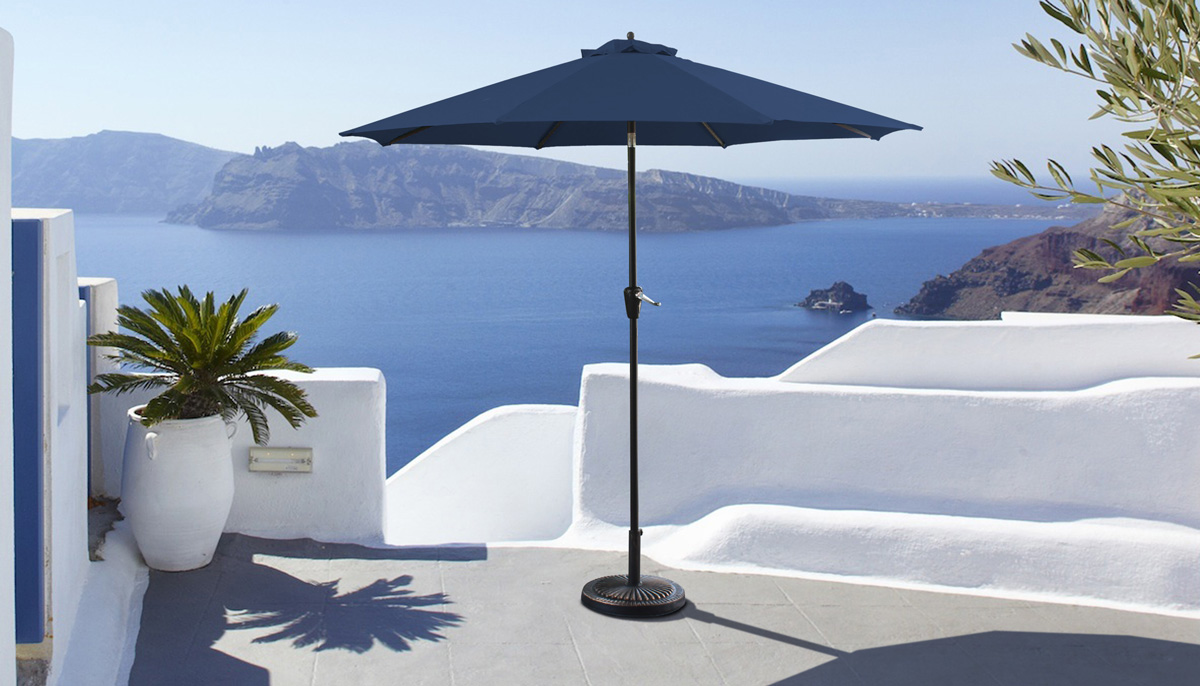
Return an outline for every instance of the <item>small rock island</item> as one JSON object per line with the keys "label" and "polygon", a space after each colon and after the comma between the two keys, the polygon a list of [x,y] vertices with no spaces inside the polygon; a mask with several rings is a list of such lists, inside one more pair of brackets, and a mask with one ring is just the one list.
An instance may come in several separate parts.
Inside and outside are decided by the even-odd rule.
{"label": "small rock island", "polygon": [[872,309],[867,300],[866,295],[856,292],[851,285],[843,281],[837,281],[829,289],[815,289],[801,302],[797,306],[813,310],[820,310],[840,314],[845,314]]}

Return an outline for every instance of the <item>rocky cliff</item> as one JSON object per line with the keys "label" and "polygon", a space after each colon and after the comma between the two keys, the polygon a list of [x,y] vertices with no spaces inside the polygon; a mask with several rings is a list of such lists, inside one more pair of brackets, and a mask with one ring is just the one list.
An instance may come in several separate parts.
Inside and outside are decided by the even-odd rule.
{"label": "rocky cliff", "polygon": [[80,212],[161,214],[182,204],[198,202],[209,193],[214,176],[235,154],[155,134],[113,131],[103,131],[87,136],[62,139],[12,139],[12,197],[14,206],[67,208]]}
{"label": "rocky cliff", "polygon": [[1061,312],[1132,314],[1163,314],[1176,299],[1175,288],[1185,288],[1189,282],[1200,282],[1196,267],[1167,262],[1131,272],[1116,282],[1105,284],[1096,282],[1105,272],[1073,268],[1072,253],[1079,248],[1091,249],[1112,260],[1117,256],[1101,239],[1117,240],[1122,234],[1112,231],[1111,226],[1130,217],[1129,212],[1110,206],[1099,215],[1070,227],[1053,227],[1041,233],[987,249],[948,276],[940,275],[925,283],[913,299],[896,309],[896,314],[945,319],[994,319],[1003,311]]}
{"label": "rocky cliff", "polygon": [[829,311],[840,314],[864,311],[873,308],[869,305],[866,295],[857,292],[849,283],[842,281],[836,281],[827,289],[813,289],[807,297],[795,305],[809,309]]}
{"label": "rocky cliff", "polygon": [[[567,229],[624,230],[628,222],[625,172],[529,156],[495,153],[454,146],[380,146],[371,142],[352,142],[325,148],[307,148],[291,143],[231,159],[216,175],[211,195],[199,203],[169,213],[169,222],[196,224],[205,228],[288,230],[428,228],[454,226],[503,226]],[[1053,216],[1063,211],[1051,207],[1025,208],[935,204],[904,204],[807,197],[683,173],[652,170],[637,175],[638,228],[663,232],[781,225],[805,220],[910,216]]]}

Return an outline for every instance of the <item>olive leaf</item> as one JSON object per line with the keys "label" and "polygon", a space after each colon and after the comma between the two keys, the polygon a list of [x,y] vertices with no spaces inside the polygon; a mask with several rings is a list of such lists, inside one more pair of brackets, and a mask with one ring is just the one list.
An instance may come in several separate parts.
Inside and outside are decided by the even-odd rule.
{"label": "olive leaf", "polygon": [[[1141,255],[1127,256],[1123,247],[1109,241],[1122,258],[1113,263],[1090,250],[1080,249],[1074,254],[1074,266],[1110,272],[1099,281],[1111,283],[1130,271],[1171,259],[1186,263],[1200,261],[1200,13],[1194,0],[1041,0],[1042,10],[1077,36],[1081,44],[1072,46],[1051,38],[1050,45],[1029,34],[1013,46],[1021,54],[1047,66],[1093,82],[1100,102],[1094,117],[1110,117],[1133,126],[1123,134],[1128,141],[1119,152],[1106,144],[1093,148],[1092,155],[1098,165],[1089,171],[1090,187],[1080,189],[1062,164],[1050,159],[1047,163],[1048,182],[1039,181],[1023,161],[1015,159],[992,162],[991,173],[1004,181],[1026,188],[1039,199],[1080,204],[1111,204],[1130,210],[1137,218],[1114,226]],[[1182,290],[1173,314],[1200,322],[1200,305]]]}

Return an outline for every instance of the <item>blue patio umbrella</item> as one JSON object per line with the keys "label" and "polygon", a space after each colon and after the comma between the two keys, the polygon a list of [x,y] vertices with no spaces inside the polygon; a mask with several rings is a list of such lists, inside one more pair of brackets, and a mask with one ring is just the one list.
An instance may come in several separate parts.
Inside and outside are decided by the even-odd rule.
{"label": "blue patio umbrella", "polygon": [[582,50],[581,58],[455,96],[346,131],[340,135],[370,138],[382,144],[463,144],[541,148],[568,146],[619,145],[627,146],[629,245],[629,285],[623,293],[630,330],[630,516],[628,573],[597,578],[585,584],[581,598],[585,606],[606,614],[627,617],[661,616],[681,609],[686,603],[683,589],[673,581],[640,573],[640,548],[637,435],[637,322],[642,301],[657,306],[636,283],[635,145],[692,146],[722,146],[780,140],[863,138],[876,140],[893,131],[920,127],[771,83],[677,57],[675,48],[635,40],[631,32],[625,40],[613,40],[594,50]]}

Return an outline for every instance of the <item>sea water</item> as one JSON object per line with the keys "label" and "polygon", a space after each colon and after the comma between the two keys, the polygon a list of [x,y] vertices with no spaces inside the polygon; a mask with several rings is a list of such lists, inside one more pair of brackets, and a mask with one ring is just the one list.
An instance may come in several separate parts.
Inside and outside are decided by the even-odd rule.
{"label": "sea water", "polygon": [[[250,291],[246,309],[277,302],[281,308],[263,331],[295,330],[300,340],[288,354],[311,366],[364,366],[382,369],[387,380],[388,473],[394,472],[446,434],[489,408],[511,403],[577,403],[581,368],[591,362],[628,361],[628,325],[621,292],[628,282],[628,237],[623,233],[499,229],[313,233],[216,231],[160,223],[158,217],[83,215],[75,217],[79,275],[117,278],[121,303],[139,304],[141,290],[185,285],[225,297],[246,286]],[[1041,231],[1053,223],[1047,220],[900,219],[812,222],[786,226],[691,233],[638,235],[638,284],[663,307],[645,307],[638,323],[642,364],[702,363],[727,376],[772,376],[873,316],[893,318],[892,309],[916,294],[924,280],[953,271],[984,248]],[[848,281],[875,306],[871,312],[841,315],[794,307],[811,291],[839,280]]]}

